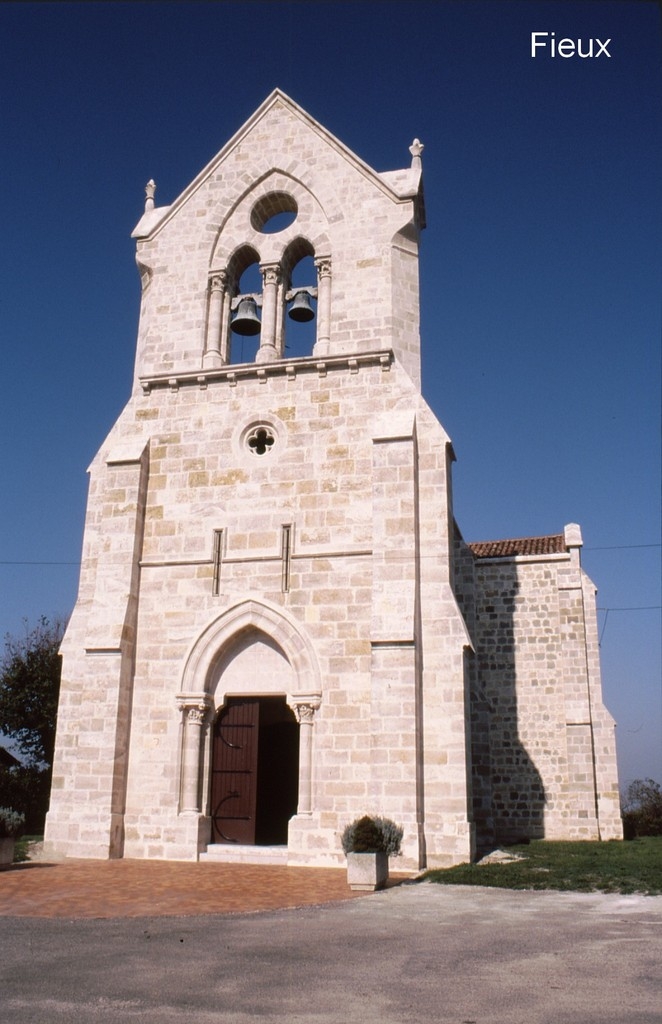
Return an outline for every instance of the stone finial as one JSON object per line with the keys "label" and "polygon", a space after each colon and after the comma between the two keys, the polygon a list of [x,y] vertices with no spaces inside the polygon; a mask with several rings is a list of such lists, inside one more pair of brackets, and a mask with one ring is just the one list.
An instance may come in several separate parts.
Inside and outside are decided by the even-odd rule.
{"label": "stone finial", "polygon": [[411,168],[415,170],[421,170],[422,166],[421,155],[425,146],[416,138],[413,142],[409,149],[412,159]]}
{"label": "stone finial", "polygon": [[151,178],[145,187],[146,200],[145,201],[145,212],[153,210],[155,205],[154,200],[154,196],[156,189],[156,182]]}

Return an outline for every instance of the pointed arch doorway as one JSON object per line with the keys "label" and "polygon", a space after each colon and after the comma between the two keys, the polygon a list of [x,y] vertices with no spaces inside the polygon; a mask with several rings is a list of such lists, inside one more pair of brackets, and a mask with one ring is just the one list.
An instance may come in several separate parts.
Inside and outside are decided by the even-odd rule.
{"label": "pointed arch doorway", "polygon": [[266,845],[287,845],[289,821],[297,812],[299,773],[299,726],[284,696],[228,698],[216,717],[213,734],[211,773],[212,844]]}
{"label": "pointed arch doorway", "polygon": [[[200,832],[196,840],[200,854],[203,842],[208,845],[207,854],[224,851],[235,861],[229,850],[247,845],[221,827],[227,838],[220,842],[211,838],[210,819],[223,796],[214,788],[212,808],[212,787],[215,726],[225,708],[233,701],[258,702],[258,712],[265,708],[265,725],[289,722],[290,741],[275,742],[275,750],[281,752],[274,765],[274,757],[263,757],[265,768],[271,764],[271,776],[281,784],[284,777],[280,769],[285,764],[284,778],[297,775],[297,802],[293,799],[294,786],[281,785],[286,796],[278,814],[280,835],[291,805],[296,809],[288,831],[286,850],[298,849],[302,826],[305,832],[314,813],[314,751],[315,719],[323,698],[320,672],[313,645],[298,623],[282,610],[262,601],[251,599],[239,603],[208,624],[189,649],[183,668],[181,688],[176,698],[182,718],[180,784],[180,815],[198,814]],[[259,792],[268,794],[261,803],[255,802],[255,844],[267,842],[264,828],[273,835],[272,822],[259,811],[271,802],[268,783],[264,783]],[[264,728],[261,749],[266,754],[270,747],[269,731]],[[260,763],[260,730],[258,717],[258,778]],[[298,737],[296,741],[290,711],[294,714]]]}
{"label": "pointed arch doorway", "polygon": [[270,636],[258,629],[249,628],[233,638],[226,648],[216,668],[216,703],[218,710],[214,723],[211,754],[210,811],[212,826],[211,844],[250,845],[287,845],[289,820],[297,813],[299,794],[299,725],[286,699],[296,681],[294,670],[282,649]]}

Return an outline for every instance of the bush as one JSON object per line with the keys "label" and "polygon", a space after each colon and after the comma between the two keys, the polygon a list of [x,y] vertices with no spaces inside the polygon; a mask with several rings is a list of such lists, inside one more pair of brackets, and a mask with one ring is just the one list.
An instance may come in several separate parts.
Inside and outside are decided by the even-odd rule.
{"label": "bush", "polygon": [[25,815],[27,831],[32,834],[43,834],[44,822],[49,803],[50,783],[51,774],[49,769],[42,769],[20,765],[12,768],[0,767],[0,806],[11,807]]}
{"label": "bush", "polygon": [[384,852],[391,856],[396,856],[400,854],[403,835],[403,828],[391,820],[383,817],[376,817],[375,820],[381,832],[383,841]]}
{"label": "bush", "polygon": [[0,838],[17,838],[23,834],[25,822],[25,816],[21,813],[5,807],[0,807]]}
{"label": "bush", "polygon": [[4,653],[0,655],[0,733],[10,739],[21,763],[13,766],[0,766],[0,806],[11,807],[25,813],[28,832],[42,833],[49,802],[61,666],[58,652],[65,624],[57,619],[52,623],[42,617],[34,628],[25,625],[24,636],[5,636]]}
{"label": "bush", "polygon": [[345,853],[383,852],[390,856],[395,856],[399,854],[403,835],[403,828],[389,819],[377,816],[371,817],[366,815],[346,826],[341,837],[342,848]]}
{"label": "bush", "polygon": [[647,836],[662,836],[662,790],[659,784],[651,779],[638,780],[634,781],[628,786],[623,803],[623,817],[624,839],[630,839]]}

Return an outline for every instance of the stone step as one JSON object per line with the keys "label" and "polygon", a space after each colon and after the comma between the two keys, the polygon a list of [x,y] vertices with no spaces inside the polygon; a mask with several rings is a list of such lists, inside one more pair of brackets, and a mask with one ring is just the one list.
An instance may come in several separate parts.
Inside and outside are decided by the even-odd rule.
{"label": "stone step", "polygon": [[205,853],[200,854],[199,862],[260,864],[272,864],[287,865],[288,859],[288,849],[285,845],[277,846],[234,845],[225,844],[210,844]]}

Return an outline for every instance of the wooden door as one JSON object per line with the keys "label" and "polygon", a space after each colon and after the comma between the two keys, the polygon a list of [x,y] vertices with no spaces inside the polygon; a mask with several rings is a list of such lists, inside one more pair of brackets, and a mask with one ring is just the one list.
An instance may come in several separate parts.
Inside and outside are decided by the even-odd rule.
{"label": "wooden door", "polygon": [[258,749],[260,704],[258,699],[230,699],[215,722],[212,762],[211,805],[213,843],[255,844]]}

